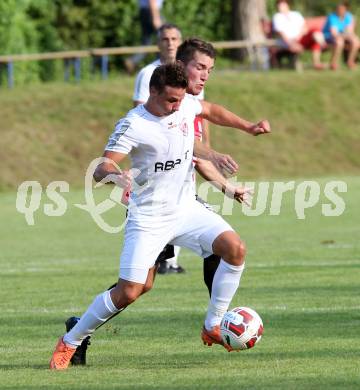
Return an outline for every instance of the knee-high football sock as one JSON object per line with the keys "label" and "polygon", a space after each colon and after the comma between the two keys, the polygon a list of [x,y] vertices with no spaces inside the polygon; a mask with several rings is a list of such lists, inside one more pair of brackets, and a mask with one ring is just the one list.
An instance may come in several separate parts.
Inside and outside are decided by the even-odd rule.
{"label": "knee-high football sock", "polygon": [[203,265],[203,273],[204,281],[207,287],[209,292],[209,296],[211,297],[211,293],[214,276],[217,269],[219,265],[221,258],[218,256],[214,254],[206,258],[204,258]]}
{"label": "knee-high football sock", "polygon": [[82,316],[76,325],[67,333],[65,335],[63,339],[65,343],[74,346],[79,346],[84,338],[92,334],[95,330],[97,328],[119,311],[115,306],[112,301],[109,289],[103,293],[99,294],[94,300],[87,310]]}
{"label": "knee-high football sock", "polygon": [[166,260],[168,267],[172,267],[177,268],[178,266],[177,260],[181,249],[182,248],[178,246],[174,246],[174,257],[170,258],[169,258]]}
{"label": "knee-high football sock", "polygon": [[244,265],[238,266],[227,264],[222,258],[217,269],[213,280],[211,297],[208,308],[207,315],[205,321],[205,328],[210,330],[214,325],[219,325],[225,312],[227,311],[231,301],[237,290],[244,267]]}

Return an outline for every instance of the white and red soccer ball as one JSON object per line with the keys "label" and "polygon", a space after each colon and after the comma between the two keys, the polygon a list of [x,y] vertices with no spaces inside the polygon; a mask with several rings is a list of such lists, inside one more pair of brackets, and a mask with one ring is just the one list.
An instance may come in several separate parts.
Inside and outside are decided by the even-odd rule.
{"label": "white and red soccer ball", "polygon": [[260,340],[263,333],[263,323],[259,315],[254,310],[247,307],[236,307],[230,311],[226,312],[221,322],[220,329],[221,327],[221,335],[224,342],[229,345],[235,350],[241,350],[253,348]]}

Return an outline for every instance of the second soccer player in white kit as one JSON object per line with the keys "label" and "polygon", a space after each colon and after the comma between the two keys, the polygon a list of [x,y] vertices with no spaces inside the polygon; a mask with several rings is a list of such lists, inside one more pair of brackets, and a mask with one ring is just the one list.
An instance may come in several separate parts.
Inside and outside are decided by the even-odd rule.
{"label": "second soccer player in white kit", "polygon": [[154,72],[150,84],[150,97],[146,104],[138,106],[129,112],[125,118],[118,123],[106,147],[104,156],[113,161],[101,163],[95,174],[95,179],[99,181],[111,175],[114,181],[126,187],[132,179],[127,175],[120,172],[116,167],[128,154],[131,158],[132,166],[138,173],[132,182],[132,190],[129,206],[129,215],[125,232],[124,245],[121,256],[119,280],[116,287],[97,296],[76,325],[59,340],[50,363],[51,369],[66,369],[72,356],[84,338],[92,334],[96,328],[129,305],[152,287],[155,260],[166,244],[170,243],[191,249],[203,258],[213,253],[222,258],[214,277],[211,296],[201,337],[204,343],[210,345],[214,343],[223,345],[228,350],[232,349],[221,341],[219,325],[237,289],[244,266],[245,246],[233,229],[218,215],[208,210],[196,201],[193,192],[192,173],[192,155],[212,161],[219,169],[233,172],[237,170],[237,165],[230,156],[220,154],[208,148],[199,141],[194,140],[193,122],[196,115],[201,114],[210,119],[205,105],[192,99],[184,98],[187,85],[187,78],[182,66],[171,64],[159,66]]}

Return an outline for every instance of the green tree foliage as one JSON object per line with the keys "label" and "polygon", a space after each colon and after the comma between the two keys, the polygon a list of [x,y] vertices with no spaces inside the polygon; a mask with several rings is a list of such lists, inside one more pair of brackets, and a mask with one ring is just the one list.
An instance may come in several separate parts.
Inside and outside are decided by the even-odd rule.
{"label": "green tree foliage", "polygon": [[24,53],[28,51],[37,48],[38,36],[33,21],[28,16],[26,12],[30,2],[30,0],[2,0],[0,3],[0,47],[2,52],[6,54],[15,54]]}
{"label": "green tree foliage", "polygon": [[[31,18],[29,18],[26,12],[31,0],[2,0],[0,3],[0,54],[20,54],[38,51],[38,41],[39,37],[34,24]],[[15,75],[17,84],[27,81],[29,79],[36,79],[39,71],[38,64],[33,62],[18,62],[14,64]]]}
{"label": "green tree foliage", "polygon": [[[59,34],[59,30],[54,23],[57,9],[55,3],[51,0],[34,0],[31,1],[27,10],[27,15],[34,23],[38,36],[38,40],[37,44],[39,52],[51,52],[63,50],[64,46]],[[53,79],[61,73],[62,65],[59,61],[41,61],[39,64],[39,76],[41,80],[48,80]]]}
{"label": "green tree foliage", "polygon": [[60,0],[55,2],[56,11],[54,18],[54,22],[63,43],[65,49],[82,49],[92,47],[109,47],[127,45],[133,45],[140,33],[138,23],[136,23],[137,13],[137,0],[125,1],[82,0]]}
{"label": "green tree foliage", "polygon": [[231,35],[231,1],[215,0],[210,1],[204,0],[192,1],[194,0],[172,1],[169,0],[164,2],[164,14],[167,21],[177,24],[182,29],[184,37],[191,36],[198,36],[204,39],[216,41],[230,39]]}
{"label": "green tree foliage", "polygon": [[[0,54],[13,54],[82,49],[97,47],[131,46],[140,44],[140,24],[138,16],[138,0],[0,0]],[[205,39],[216,41],[233,39],[231,28],[232,1],[228,0],[165,0],[163,13],[167,22],[175,23],[182,29],[184,37],[191,36],[199,36]],[[39,78],[45,80],[57,77],[61,74],[62,65],[60,61],[44,61],[39,63],[33,62],[20,62],[15,64],[16,82]],[[335,8],[337,0],[293,0],[292,7],[300,11],[305,15],[325,15]],[[351,4],[353,13],[359,16],[360,0],[353,0]],[[275,0],[267,0],[269,17],[275,12]],[[110,59],[118,62],[122,60],[118,57]]]}

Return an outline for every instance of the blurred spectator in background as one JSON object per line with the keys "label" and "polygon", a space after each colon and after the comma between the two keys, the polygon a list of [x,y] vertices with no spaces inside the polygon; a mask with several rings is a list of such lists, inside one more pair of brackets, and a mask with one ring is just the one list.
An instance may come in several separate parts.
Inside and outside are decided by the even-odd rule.
{"label": "blurred spectator in background", "polygon": [[311,50],[314,69],[324,69],[324,65],[321,62],[321,48],[325,43],[323,33],[318,29],[308,29],[304,18],[298,11],[292,11],[288,0],[278,0],[276,3],[278,12],[273,17],[273,30],[279,36],[278,45],[295,54],[300,54],[305,49]]}
{"label": "blurred spectator in background", "polygon": [[[163,5],[163,0],[138,0],[139,8],[139,15],[141,26],[141,44],[144,46],[150,45],[152,41],[153,36],[159,29],[163,23],[161,14],[161,10]],[[130,74],[134,73],[139,62],[145,57],[145,53],[139,53],[125,60],[125,65],[126,69]]]}
{"label": "blurred spectator in background", "polygon": [[150,95],[149,88],[149,82],[155,68],[163,64],[175,62],[177,49],[182,41],[181,32],[177,26],[169,23],[170,24],[163,24],[158,31],[158,38],[157,43],[160,54],[158,59],[141,69],[136,78],[133,98],[134,106],[145,103]]}
{"label": "blurred spectator in background", "polygon": [[359,48],[360,42],[354,31],[355,24],[353,15],[348,11],[348,2],[340,2],[336,8],[336,12],[330,14],[327,18],[327,20],[323,30],[326,41],[332,45],[332,53],[330,67],[334,70],[338,69],[339,59],[346,43],[349,45],[349,54],[347,60],[347,64],[350,69],[352,69],[356,66],[355,61]]}

